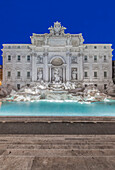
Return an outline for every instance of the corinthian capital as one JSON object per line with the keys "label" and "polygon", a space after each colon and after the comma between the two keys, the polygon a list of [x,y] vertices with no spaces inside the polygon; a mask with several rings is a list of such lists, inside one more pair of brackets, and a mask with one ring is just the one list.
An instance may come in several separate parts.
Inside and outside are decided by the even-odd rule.
{"label": "corinthian capital", "polygon": [[48,56],[48,52],[44,52],[43,54],[44,58],[46,56]]}

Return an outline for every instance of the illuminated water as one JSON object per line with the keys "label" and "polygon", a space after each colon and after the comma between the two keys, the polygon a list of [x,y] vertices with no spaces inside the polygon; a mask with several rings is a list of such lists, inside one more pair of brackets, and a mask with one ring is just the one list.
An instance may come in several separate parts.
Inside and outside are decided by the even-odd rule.
{"label": "illuminated water", "polygon": [[72,102],[57,102],[41,101],[39,102],[3,102],[0,107],[0,116],[115,116],[115,101],[103,102],[91,103],[91,104]]}

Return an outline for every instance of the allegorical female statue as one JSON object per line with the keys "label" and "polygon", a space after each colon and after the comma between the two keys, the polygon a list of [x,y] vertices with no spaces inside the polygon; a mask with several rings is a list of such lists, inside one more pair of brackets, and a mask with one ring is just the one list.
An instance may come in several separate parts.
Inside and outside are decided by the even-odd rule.
{"label": "allegorical female statue", "polygon": [[37,74],[37,80],[41,81],[43,78],[43,73],[41,69],[40,69]]}
{"label": "allegorical female statue", "polygon": [[77,80],[77,70],[75,69],[73,69],[72,74],[72,78],[73,80]]}

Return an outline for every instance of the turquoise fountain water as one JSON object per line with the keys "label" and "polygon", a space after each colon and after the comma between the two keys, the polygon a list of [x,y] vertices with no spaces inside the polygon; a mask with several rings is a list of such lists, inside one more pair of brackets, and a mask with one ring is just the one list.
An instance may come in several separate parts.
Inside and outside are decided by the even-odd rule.
{"label": "turquoise fountain water", "polygon": [[115,101],[103,102],[89,103],[91,104],[72,102],[62,102],[41,101],[37,102],[5,102],[1,103],[0,110],[0,116],[115,116]]}

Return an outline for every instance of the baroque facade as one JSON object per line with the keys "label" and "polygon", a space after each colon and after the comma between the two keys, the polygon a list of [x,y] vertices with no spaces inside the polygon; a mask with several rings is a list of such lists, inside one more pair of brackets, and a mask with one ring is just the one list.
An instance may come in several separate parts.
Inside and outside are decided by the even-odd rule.
{"label": "baroque facade", "polygon": [[73,34],[65,33],[65,27],[61,26],[61,23],[55,22],[53,28],[52,25],[49,29],[50,33],[41,34],[37,34],[33,33],[31,37],[31,44],[3,44],[3,84],[10,84],[14,87],[18,89],[25,85],[28,85],[43,81],[51,83],[58,83],[71,82],[80,83],[84,86],[87,86],[89,84],[93,84],[100,89],[106,89],[108,83],[112,82],[112,51],[111,44],[83,44],[84,40],[82,34]]}

